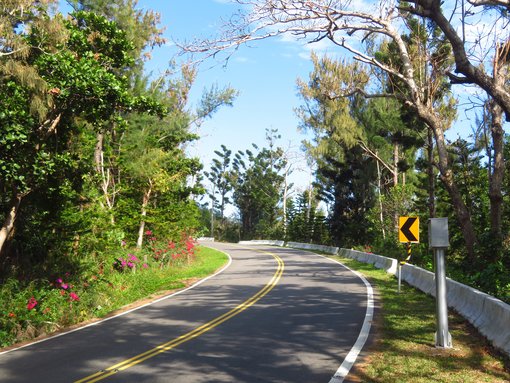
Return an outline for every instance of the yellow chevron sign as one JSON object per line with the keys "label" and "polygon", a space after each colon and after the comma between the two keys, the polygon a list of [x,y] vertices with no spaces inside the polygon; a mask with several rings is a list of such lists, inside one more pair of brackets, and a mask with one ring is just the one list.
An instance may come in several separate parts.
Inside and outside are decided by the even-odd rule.
{"label": "yellow chevron sign", "polygon": [[419,217],[399,217],[399,242],[419,243]]}

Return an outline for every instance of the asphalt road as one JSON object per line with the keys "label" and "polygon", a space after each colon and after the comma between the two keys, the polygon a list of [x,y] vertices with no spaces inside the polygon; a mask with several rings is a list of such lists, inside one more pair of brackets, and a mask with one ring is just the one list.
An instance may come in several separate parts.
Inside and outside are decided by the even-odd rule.
{"label": "asphalt road", "polygon": [[353,347],[358,339],[367,314],[367,286],[360,278],[342,266],[324,258],[302,251],[284,248],[254,246],[250,248],[234,245],[212,243],[207,245],[231,254],[232,262],[224,271],[193,288],[145,307],[89,327],[0,355],[0,382],[19,383],[97,382],[237,382],[329,382],[348,354],[351,360]]}

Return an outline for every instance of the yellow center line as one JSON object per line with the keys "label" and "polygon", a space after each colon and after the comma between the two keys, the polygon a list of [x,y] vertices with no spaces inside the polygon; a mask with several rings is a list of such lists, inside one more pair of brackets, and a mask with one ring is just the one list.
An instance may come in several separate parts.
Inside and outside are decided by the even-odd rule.
{"label": "yellow center line", "polygon": [[250,298],[237,306],[233,309],[191,331],[168,342],[159,345],[147,351],[81,379],[73,383],[93,383],[104,379],[119,372],[127,369],[157,355],[172,349],[181,344],[193,339],[214,328],[242,312],[253,305],[271,291],[278,283],[284,271],[284,262],[280,257],[274,254],[258,250],[255,250],[273,256],[278,263],[278,266],[271,280],[258,292]]}

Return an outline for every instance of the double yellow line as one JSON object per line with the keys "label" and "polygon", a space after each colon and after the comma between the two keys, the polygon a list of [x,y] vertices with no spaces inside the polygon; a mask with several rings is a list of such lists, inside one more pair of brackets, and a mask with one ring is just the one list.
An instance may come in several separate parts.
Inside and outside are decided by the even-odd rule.
{"label": "double yellow line", "polygon": [[256,294],[230,311],[175,339],[157,346],[145,352],[93,374],[74,382],[75,383],[90,383],[102,380],[121,371],[125,370],[142,362],[178,346],[179,345],[195,338],[212,329],[242,312],[253,305],[272,290],[278,283],[284,271],[284,262],[280,257],[274,254],[263,252],[274,257],[279,264],[271,280]]}

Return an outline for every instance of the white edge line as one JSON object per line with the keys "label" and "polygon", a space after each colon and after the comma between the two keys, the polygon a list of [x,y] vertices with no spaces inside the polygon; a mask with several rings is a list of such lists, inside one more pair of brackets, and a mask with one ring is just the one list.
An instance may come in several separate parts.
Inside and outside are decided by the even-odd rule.
{"label": "white edge line", "polygon": [[360,273],[354,270],[334,259],[316,253],[310,252],[311,253],[339,264],[358,276],[364,283],[367,289],[367,308],[363,324],[359,335],[355,343],[329,382],[330,383],[342,383],[347,376],[364,346],[368,338],[374,314],[374,307],[373,288],[367,279]]}
{"label": "white edge line", "polygon": [[[36,341],[30,343],[25,345],[1,352],[0,351],[0,355],[6,354],[15,351],[40,343],[66,335],[78,331],[82,330],[89,327],[95,326],[102,323],[127,314],[154,304],[181,294],[198,286],[210,279],[218,275],[227,269],[232,263],[232,257],[228,253],[221,251],[217,249],[214,249],[228,256],[229,261],[225,266],[215,273],[209,276],[198,281],[192,285],[186,288],[173,293],[162,297],[141,306],[134,308],[113,316],[85,325],[81,327]],[[208,247],[203,245],[201,246]]]}

